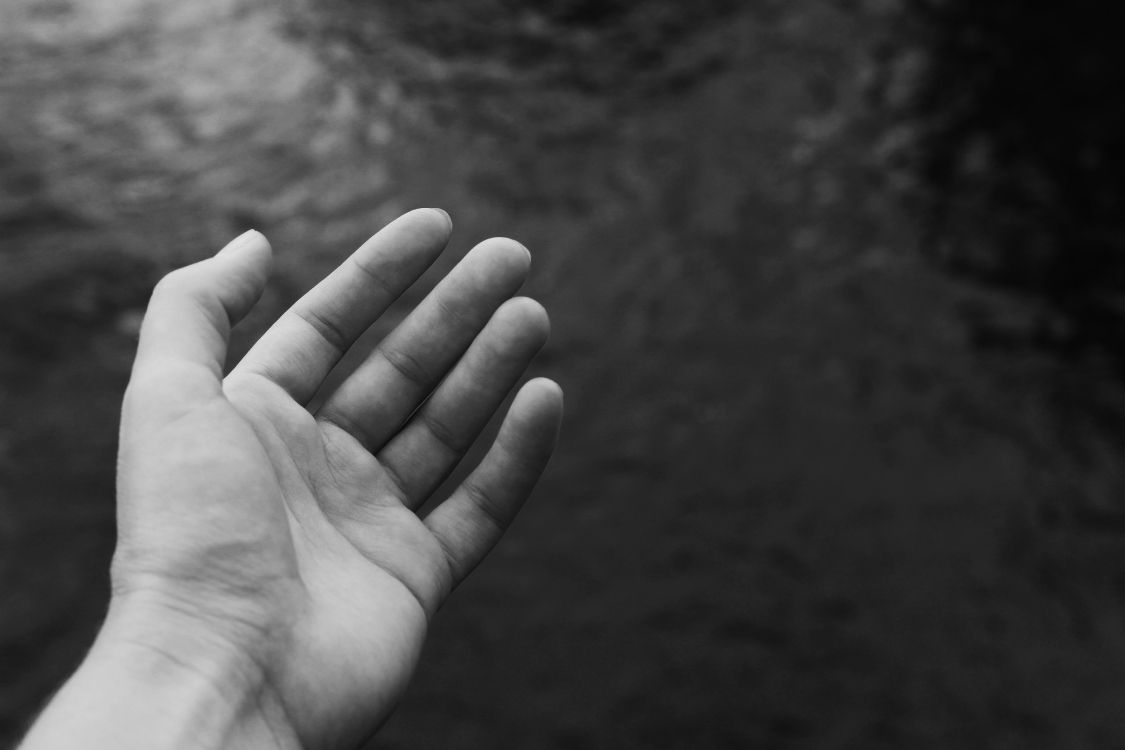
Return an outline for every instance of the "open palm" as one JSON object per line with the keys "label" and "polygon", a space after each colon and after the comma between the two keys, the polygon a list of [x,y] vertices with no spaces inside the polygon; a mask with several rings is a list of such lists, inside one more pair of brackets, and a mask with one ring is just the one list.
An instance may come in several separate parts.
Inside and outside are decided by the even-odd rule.
{"label": "open palm", "polygon": [[[123,415],[119,475],[119,542],[114,564],[114,612],[133,625],[129,638],[225,683],[235,674],[256,695],[253,720],[305,747],[355,747],[386,717],[414,669],[430,615],[496,542],[538,479],[553,449],[562,408],[561,392],[551,380],[532,380],[519,391],[486,458],[450,496],[422,518],[415,512],[433,495],[506,397],[548,335],[547,313],[533,300],[513,297],[529,271],[529,253],[511,240],[489,240],[473,249],[415,310],[331,393],[323,393],[324,380],[354,342],[436,258],[449,238],[449,220],[436,210],[411,211],[381,231],[289,310],[224,379],[223,369],[230,326],[253,306],[265,285],[271,252],[263,237],[250,232],[210,259],[172,273],[157,287],[145,319]],[[196,659],[200,651],[220,656],[214,661]]]}

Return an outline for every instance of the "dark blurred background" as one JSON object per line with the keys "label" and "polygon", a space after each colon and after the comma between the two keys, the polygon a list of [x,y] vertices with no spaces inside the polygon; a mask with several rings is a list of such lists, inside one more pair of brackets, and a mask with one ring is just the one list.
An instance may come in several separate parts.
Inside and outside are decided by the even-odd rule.
{"label": "dark blurred background", "polygon": [[375,745],[384,748],[1125,747],[1125,490],[1121,458],[1125,407],[1125,12],[1108,3],[1011,0],[523,0],[3,0],[0,28],[0,745],[12,743],[50,692],[79,661],[104,612],[112,544],[115,430],[138,323],[152,283],[169,268],[205,256],[246,226],[265,231],[279,254],[275,285],[236,342],[243,349],[276,314],[385,221],[416,205],[444,206],[457,225],[447,267],[477,240],[505,233],[532,247],[535,269],[528,290],[552,311],[554,338],[536,367],[564,384],[569,412],[559,453],[535,497],[500,547],[439,615],[416,681]]}

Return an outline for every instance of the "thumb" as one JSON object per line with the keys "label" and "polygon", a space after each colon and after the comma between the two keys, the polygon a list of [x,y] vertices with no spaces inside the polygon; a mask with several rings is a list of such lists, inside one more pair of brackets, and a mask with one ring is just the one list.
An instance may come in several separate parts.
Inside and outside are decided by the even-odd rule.
{"label": "thumb", "polygon": [[205,368],[213,375],[216,388],[220,387],[231,327],[253,307],[265,287],[271,260],[271,248],[265,236],[251,229],[233,240],[215,256],[169,273],[155,287],[142,324],[133,377],[152,369],[164,370],[164,366]]}

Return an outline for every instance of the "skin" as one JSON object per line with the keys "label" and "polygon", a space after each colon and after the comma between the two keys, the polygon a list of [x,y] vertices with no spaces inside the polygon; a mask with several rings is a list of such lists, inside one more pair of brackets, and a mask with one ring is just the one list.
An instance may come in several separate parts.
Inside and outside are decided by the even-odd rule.
{"label": "skin", "polygon": [[252,308],[266,284],[272,251],[256,231],[240,236],[214,257],[171,273],[158,284],[148,308],[123,408],[118,481],[118,546],[112,569],[113,591],[107,620],[86,662],[52,701],[25,741],[24,750],[72,748],[255,747],[352,748],[362,744],[389,714],[414,671],[429,621],[448,595],[496,543],[536,483],[554,448],[562,413],[562,391],[551,380],[533,379],[519,390],[486,457],[450,496],[421,518],[418,513],[500,406],[548,335],[548,317],[538,302],[514,296],[529,271],[530,255],[515,241],[494,238],[475,247],[333,393],[319,393],[324,379],[351,345],[438,256],[449,238],[450,221],[443,211],[424,208],[404,215],[378,233],[281,317],[228,376],[222,375],[230,328]]}

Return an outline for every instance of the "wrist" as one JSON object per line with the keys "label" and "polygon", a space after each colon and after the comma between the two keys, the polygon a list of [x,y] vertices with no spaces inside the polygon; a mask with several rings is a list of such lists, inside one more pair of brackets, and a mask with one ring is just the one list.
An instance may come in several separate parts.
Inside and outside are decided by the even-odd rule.
{"label": "wrist", "polygon": [[300,747],[279,699],[260,669],[253,662],[203,630],[183,629],[179,623],[132,603],[126,611],[112,605],[106,623],[82,665],[51,702],[27,738],[23,750],[114,747],[122,749],[171,750],[237,748],[296,748]]}

